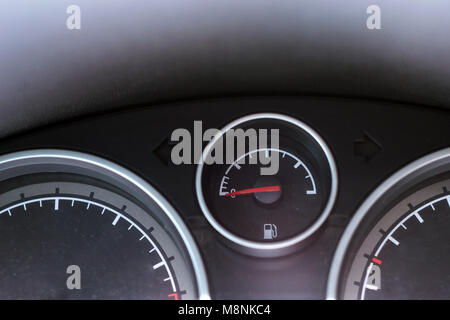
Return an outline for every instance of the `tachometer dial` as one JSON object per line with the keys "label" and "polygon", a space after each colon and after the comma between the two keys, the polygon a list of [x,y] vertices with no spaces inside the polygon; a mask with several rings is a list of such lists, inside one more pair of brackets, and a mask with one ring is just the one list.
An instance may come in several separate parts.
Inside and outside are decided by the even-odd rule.
{"label": "tachometer dial", "polygon": [[419,160],[404,168],[380,186],[359,209],[343,236],[336,253],[330,275],[328,294],[330,298],[359,299],[450,299],[450,260],[446,258],[450,249],[450,191],[450,150],[446,149]]}
{"label": "tachometer dial", "polygon": [[[213,146],[221,139],[226,139],[231,129],[253,130],[279,130],[279,143],[277,147],[270,146],[251,149],[247,142],[246,151],[227,164],[200,164],[197,173],[197,192],[202,209],[212,226],[240,249],[248,253],[264,256],[278,255],[287,253],[317,230],[329,214],[335,198],[337,185],[336,168],[330,151],[321,137],[308,126],[293,118],[276,114],[258,114],[238,119],[222,129],[223,136],[206,147],[204,155],[206,159]],[[273,174],[264,174],[263,170],[272,158],[278,159],[278,170]],[[249,135],[249,141],[253,136]]]}
{"label": "tachometer dial", "polygon": [[0,260],[0,299],[193,299],[208,297],[203,268],[196,248],[181,220],[167,202],[156,191],[130,172],[105,160],[83,154],[64,151],[36,151],[14,154],[0,158],[2,177],[0,192],[0,250],[3,254]]}

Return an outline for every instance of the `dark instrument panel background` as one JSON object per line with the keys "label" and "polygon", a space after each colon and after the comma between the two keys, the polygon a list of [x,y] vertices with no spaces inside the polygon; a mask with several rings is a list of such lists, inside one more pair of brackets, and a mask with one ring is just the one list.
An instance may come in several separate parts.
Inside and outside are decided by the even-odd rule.
{"label": "dark instrument panel background", "polygon": [[[201,250],[208,274],[213,298],[260,298],[317,299],[325,297],[327,275],[335,247],[344,227],[358,206],[373,189],[391,174],[408,163],[426,154],[448,146],[450,139],[450,113],[444,110],[377,101],[311,97],[248,97],[240,98],[203,100],[136,108],[123,111],[79,119],[35,130],[0,141],[0,149],[3,154],[15,151],[40,148],[57,148],[86,152],[109,159],[132,170],[156,187],[176,208],[191,230]],[[247,256],[227,247],[202,215],[196,198],[194,184],[195,165],[174,165],[170,163],[170,133],[177,128],[193,129],[193,120],[203,120],[203,128],[220,128],[238,117],[256,112],[275,112],[289,115],[306,123],[316,130],[328,144],[335,158],[338,170],[338,197],[334,208],[326,224],[316,233],[315,238],[308,246],[291,255],[278,258],[264,259]]]}

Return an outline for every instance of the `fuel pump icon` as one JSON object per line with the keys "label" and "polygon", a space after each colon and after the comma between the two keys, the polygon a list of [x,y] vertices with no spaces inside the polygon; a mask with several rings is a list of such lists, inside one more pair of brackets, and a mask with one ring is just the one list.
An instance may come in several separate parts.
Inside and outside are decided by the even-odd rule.
{"label": "fuel pump icon", "polygon": [[277,238],[278,234],[277,230],[277,226],[274,224],[264,224],[264,239],[272,239]]}

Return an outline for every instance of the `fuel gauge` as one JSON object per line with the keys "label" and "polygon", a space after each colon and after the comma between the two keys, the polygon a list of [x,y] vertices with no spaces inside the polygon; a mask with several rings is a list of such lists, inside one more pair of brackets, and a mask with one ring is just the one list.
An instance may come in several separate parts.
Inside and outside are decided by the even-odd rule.
{"label": "fuel gauge", "polygon": [[[278,147],[261,147],[254,149],[246,149],[245,153],[235,158],[231,164],[200,164],[197,173],[197,193],[200,205],[208,221],[220,234],[237,248],[254,255],[263,256],[274,256],[289,253],[318,229],[326,219],[330,212],[336,196],[337,185],[336,168],[330,151],[321,137],[310,127],[294,118],[277,114],[257,114],[238,119],[222,129],[222,137],[209,144],[204,151],[205,158],[211,153],[215,143],[224,138],[230,129],[252,129],[256,132],[261,129],[270,130],[277,129],[279,134]],[[276,158],[278,167],[276,173],[271,175],[263,174],[262,168],[267,167],[268,160]],[[249,142],[252,136],[247,136]]]}

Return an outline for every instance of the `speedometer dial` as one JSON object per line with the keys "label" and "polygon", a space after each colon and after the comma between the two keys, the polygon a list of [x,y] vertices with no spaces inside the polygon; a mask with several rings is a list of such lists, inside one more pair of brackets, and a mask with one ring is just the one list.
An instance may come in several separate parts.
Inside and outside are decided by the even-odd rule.
{"label": "speedometer dial", "polygon": [[356,214],[344,235],[338,248],[330,275],[329,298],[360,299],[450,299],[450,260],[445,258],[450,250],[450,178],[450,150],[444,150],[419,160],[405,168],[381,185],[363,205]]}
{"label": "speedometer dial", "polygon": [[4,253],[0,260],[0,299],[187,299],[206,298],[208,293],[203,268],[196,248],[181,220],[169,204],[156,191],[130,172],[105,160],[83,154],[64,151],[33,151],[2,157],[1,170],[3,179],[0,189],[0,251]]}

